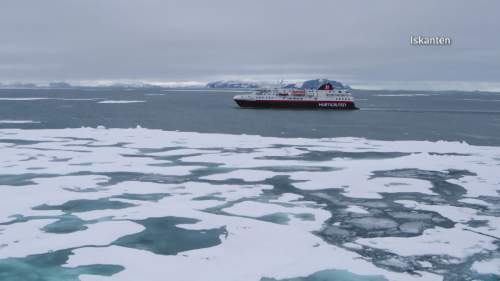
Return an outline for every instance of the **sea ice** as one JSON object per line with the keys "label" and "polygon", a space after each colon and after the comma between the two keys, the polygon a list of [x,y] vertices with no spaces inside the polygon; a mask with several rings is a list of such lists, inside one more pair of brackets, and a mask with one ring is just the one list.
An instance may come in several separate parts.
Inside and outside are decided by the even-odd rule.
{"label": "sea ice", "polygon": [[[282,279],[303,276],[330,269],[346,270],[360,275],[379,275],[391,280],[441,280],[447,269],[431,272],[432,264],[422,264],[423,271],[416,275],[377,267],[372,259],[384,250],[400,256],[393,259],[384,256],[386,268],[405,268],[401,262],[429,255],[434,260],[451,259],[458,263],[478,254],[494,255],[500,235],[500,218],[494,215],[494,207],[500,187],[496,173],[500,159],[500,148],[475,146],[457,142],[403,141],[380,141],[355,138],[314,139],[172,132],[140,128],[128,129],[91,128],[34,130],[0,129],[0,199],[0,254],[1,258],[18,257],[75,247],[67,267],[100,263],[122,265],[126,269],[110,277],[82,275],[81,280],[161,280],[167,276],[177,280],[259,280],[263,277]],[[165,217],[185,218],[197,222],[175,225],[180,229],[196,231],[225,228],[227,234],[219,236],[222,244],[168,255],[111,244],[123,237],[141,232],[145,228],[136,221]],[[476,261],[472,269],[478,272],[495,272],[498,259],[492,258],[490,262]],[[50,232],[56,226],[73,222],[81,224],[66,233]],[[439,189],[443,183],[453,184],[460,192],[446,196]],[[262,219],[277,214],[288,216],[288,222],[281,224]],[[354,237],[358,228],[373,235],[368,238]],[[435,222],[441,216],[452,220],[444,226]],[[328,240],[328,235],[341,238],[337,242]],[[165,236],[165,243],[176,243],[170,238]],[[85,206],[72,206],[83,201]],[[330,153],[328,157],[319,157],[323,153]],[[408,236],[412,237],[390,237],[386,235]],[[324,241],[317,233],[325,234]]]}
{"label": "sea ice", "polygon": [[121,104],[138,103],[143,103],[147,101],[137,100],[103,100],[105,101],[100,101],[97,103],[104,104]]}
{"label": "sea ice", "polygon": [[477,261],[472,264],[472,269],[477,272],[483,274],[491,274],[500,275],[500,258],[496,258],[489,260]]}
{"label": "sea ice", "polygon": [[497,239],[465,230],[463,225],[458,224],[454,228],[448,229],[437,227],[432,229],[428,229],[424,231],[423,235],[414,237],[395,237],[373,238],[362,238],[355,240],[356,243],[367,246],[386,250],[402,256],[438,255],[447,255],[462,260],[472,255],[488,251],[493,251],[498,248],[494,243]]}
{"label": "sea ice", "polygon": [[0,120],[0,124],[27,124],[40,123],[39,121],[25,120]]}

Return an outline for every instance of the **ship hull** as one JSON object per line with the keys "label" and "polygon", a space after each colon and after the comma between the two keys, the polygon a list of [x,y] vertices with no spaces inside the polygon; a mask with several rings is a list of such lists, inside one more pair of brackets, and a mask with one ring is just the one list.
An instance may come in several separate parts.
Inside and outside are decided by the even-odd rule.
{"label": "ship hull", "polygon": [[253,108],[288,108],[317,109],[340,110],[354,110],[358,109],[353,102],[339,101],[295,101],[287,100],[283,101],[277,100],[251,100],[235,99],[235,101],[240,107]]}

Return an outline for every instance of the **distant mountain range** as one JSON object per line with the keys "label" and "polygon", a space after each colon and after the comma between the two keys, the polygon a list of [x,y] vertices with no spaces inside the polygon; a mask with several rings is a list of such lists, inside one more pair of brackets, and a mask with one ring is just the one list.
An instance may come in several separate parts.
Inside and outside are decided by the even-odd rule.
{"label": "distant mountain range", "polygon": [[345,85],[340,82],[334,80],[324,79],[316,79],[312,80],[309,80],[305,81],[300,85],[296,84],[296,87],[303,89],[317,89],[322,85],[326,83],[328,83],[332,84],[334,88],[339,89],[351,89],[349,85]]}
{"label": "distant mountain range", "polygon": [[100,84],[92,85],[73,85],[67,82],[53,82],[46,84],[25,83],[19,82],[14,83],[0,83],[0,88],[9,89],[67,89],[90,88],[130,88],[134,89],[145,88],[149,89],[152,88],[162,88],[162,86],[152,84],[144,83],[116,83],[105,85],[98,85]]}
{"label": "distant mountain range", "polygon": [[242,89],[257,88],[261,87],[260,84],[253,82],[238,81],[234,80],[229,80],[231,81],[219,81],[211,82],[206,85],[207,88],[225,88]]}
{"label": "distant mountain range", "polygon": [[0,88],[21,89],[59,89],[82,88],[128,88],[132,89],[147,88],[204,88],[202,87],[213,89],[244,89],[267,88],[278,87],[304,89],[317,89],[323,84],[328,82],[338,89],[350,89],[350,87],[334,80],[324,79],[316,79],[312,80],[308,80],[301,83],[295,83],[281,84],[265,82],[256,82],[233,80],[225,80],[210,82],[205,85],[198,82],[187,82],[157,84],[153,84],[138,82],[116,83],[105,85],[84,86],[78,85],[71,85],[70,83],[62,81],[60,82],[53,82],[43,85],[32,83],[14,83],[4,84],[0,83]]}
{"label": "distant mountain range", "polygon": [[[312,80],[308,80],[301,83],[291,83],[284,85],[280,86],[286,88],[311,89],[318,89],[322,85],[328,82],[332,84],[334,88],[341,89],[350,89],[350,86],[342,84],[342,83],[334,80],[324,79],[316,79]],[[264,84],[264,83],[251,82],[243,81],[232,80],[230,81],[219,81],[211,82],[206,85],[207,88],[222,88],[243,89],[269,87],[268,83]]]}

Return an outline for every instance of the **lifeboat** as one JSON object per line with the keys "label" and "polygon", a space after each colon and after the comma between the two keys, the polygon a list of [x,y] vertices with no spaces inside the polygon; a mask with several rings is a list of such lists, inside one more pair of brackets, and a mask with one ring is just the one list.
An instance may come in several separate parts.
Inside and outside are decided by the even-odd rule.
{"label": "lifeboat", "polygon": [[295,95],[305,95],[305,90],[292,90],[292,94]]}

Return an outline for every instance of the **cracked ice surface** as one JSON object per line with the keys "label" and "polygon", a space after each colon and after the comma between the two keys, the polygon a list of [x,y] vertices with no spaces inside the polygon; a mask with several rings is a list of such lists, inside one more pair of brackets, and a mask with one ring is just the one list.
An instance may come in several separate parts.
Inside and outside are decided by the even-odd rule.
{"label": "cracked ice surface", "polygon": [[[259,280],[263,278],[281,279],[312,276],[316,273],[338,270],[375,280],[458,280],[463,277],[480,280],[498,276],[498,249],[500,233],[500,180],[497,175],[500,163],[500,148],[472,146],[465,143],[414,141],[378,141],[355,138],[309,139],[173,132],[145,129],[102,129],[83,128],[50,130],[0,130],[0,270],[15,272],[24,266],[36,264],[35,272],[80,270],[86,266],[111,265],[119,266],[114,273],[81,272],[80,280],[164,280],[166,275],[176,280]],[[72,252],[55,265],[45,264],[52,258],[64,251]]]}

